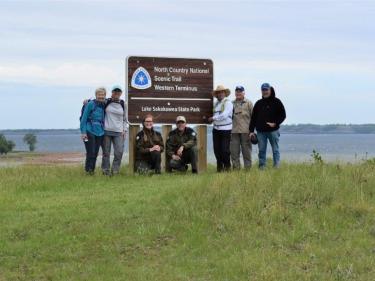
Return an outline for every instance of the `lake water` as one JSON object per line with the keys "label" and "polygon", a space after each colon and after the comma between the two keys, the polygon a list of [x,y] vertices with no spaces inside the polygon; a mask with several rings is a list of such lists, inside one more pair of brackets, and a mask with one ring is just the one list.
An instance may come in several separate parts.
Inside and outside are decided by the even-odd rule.
{"label": "lake water", "polygon": [[[282,160],[295,161],[306,161],[311,159],[311,154],[314,149],[320,153],[324,160],[333,161],[356,161],[375,157],[375,134],[282,134],[280,140],[280,144]],[[79,133],[53,132],[44,131],[36,134],[38,141],[36,151],[41,152],[84,152],[84,146],[80,138]],[[22,142],[23,134],[15,132],[4,134],[7,138],[15,142],[16,146],[16,150],[26,150],[29,148]],[[212,149],[212,137],[210,133],[208,136],[208,159],[210,163],[215,161]],[[258,151],[257,146],[253,146],[253,156],[255,160]],[[128,150],[126,141],[125,148],[125,154]]]}

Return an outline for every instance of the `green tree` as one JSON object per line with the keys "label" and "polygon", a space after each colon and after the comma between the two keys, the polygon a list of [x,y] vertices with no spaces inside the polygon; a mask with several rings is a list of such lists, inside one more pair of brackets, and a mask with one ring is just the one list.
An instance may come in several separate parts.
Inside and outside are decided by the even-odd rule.
{"label": "green tree", "polygon": [[0,134],[0,154],[6,154],[14,149],[15,145],[15,143],[13,141],[7,140],[3,134]]}
{"label": "green tree", "polygon": [[36,146],[37,140],[37,138],[34,134],[30,133],[29,133],[24,136],[23,141],[29,146],[29,150],[32,151],[34,151]]}

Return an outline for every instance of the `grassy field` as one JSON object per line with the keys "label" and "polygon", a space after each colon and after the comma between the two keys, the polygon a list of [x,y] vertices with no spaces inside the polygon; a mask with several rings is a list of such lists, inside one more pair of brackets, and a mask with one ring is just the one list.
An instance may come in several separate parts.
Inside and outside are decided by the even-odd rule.
{"label": "grassy field", "polygon": [[355,280],[375,280],[375,163],[365,163],[353,165],[285,164],[278,170],[237,172],[217,174],[212,170],[202,175],[176,175],[146,176],[128,175],[123,171],[121,176],[109,178],[98,175],[91,177],[84,175],[81,167],[59,166],[24,166],[0,169],[0,280],[148,280]]}

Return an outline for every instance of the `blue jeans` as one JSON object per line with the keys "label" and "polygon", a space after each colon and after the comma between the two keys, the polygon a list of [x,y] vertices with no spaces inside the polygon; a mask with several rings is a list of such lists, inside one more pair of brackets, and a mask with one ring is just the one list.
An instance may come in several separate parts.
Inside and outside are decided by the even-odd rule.
{"label": "blue jeans", "polygon": [[258,141],[259,155],[258,153],[259,161],[259,168],[264,168],[266,165],[267,139],[270,143],[272,148],[273,156],[273,166],[277,168],[280,164],[279,140],[280,135],[279,130],[274,130],[276,131],[268,132],[257,132]]}

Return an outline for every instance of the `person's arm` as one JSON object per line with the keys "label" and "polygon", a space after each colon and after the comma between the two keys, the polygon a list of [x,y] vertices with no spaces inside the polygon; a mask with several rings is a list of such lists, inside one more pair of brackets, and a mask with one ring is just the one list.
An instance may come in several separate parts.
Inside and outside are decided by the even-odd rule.
{"label": "person's arm", "polygon": [[191,131],[188,136],[189,136],[188,140],[184,143],[181,145],[185,148],[183,149],[189,149],[193,147],[197,144],[196,133],[193,131]]}
{"label": "person's arm", "polygon": [[123,131],[126,133],[128,131],[128,127],[127,112],[127,104],[124,103],[124,109],[123,124]]}
{"label": "person's arm", "polygon": [[277,125],[278,125],[282,124],[285,119],[286,119],[286,115],[285,108],[283,104],[279,99],[278,102],[278,107],[276,119],[275,121]]}
{"label": "person's arm", "polygon": [[231,101],[227,100],[225,103],[224,107],[224,111],[219,114],[220,115],[213,116],[213,120],[215,121],[219,121],[223,120],[227,118],[233,114],[233,105]]}
{"label": "person's arm", "polygon": [[160,141],[158,145],[160,146],[160,152],[161,154],[164,150],[164,142],[161,134],[159,134]]}
{"label": "person's arm", "polygon": [[138,134],[136,138],[136,150],[140,152],[141,154],[145,154],[150,152],[149,148],[145,148],[144,145],[143,135],[142,134]]}
{"label": "person's arm", "polygon": [[257,113],[258,115],[257,111],[258,111],[257,103],[255,103],[255,105],[252,111],[251,119],[249,129],[250,133],[253,133],[254,132],[257,118]]}
{"label": "person's arm", "polygon": [[249,112],[250,117],[251,117],[253,110],[253,105],[251,101],[249,101],[249,110],[248,108]]}
{"label": "person's arm", "polygon": [[85,106],[84,111],[82,115],[80,125],[80,129],[82,134],[86,134],[87,132],[87,123],[89,115],[93,108],[93,104],[94,103],[90,102]]}
{"label": "person's arm", "polygon": [[166,152],[168,156],[173,157],[171,156],[175,154],[175,149],[170,138],[171,138],[171,137],[170,133],[166,142]]}

